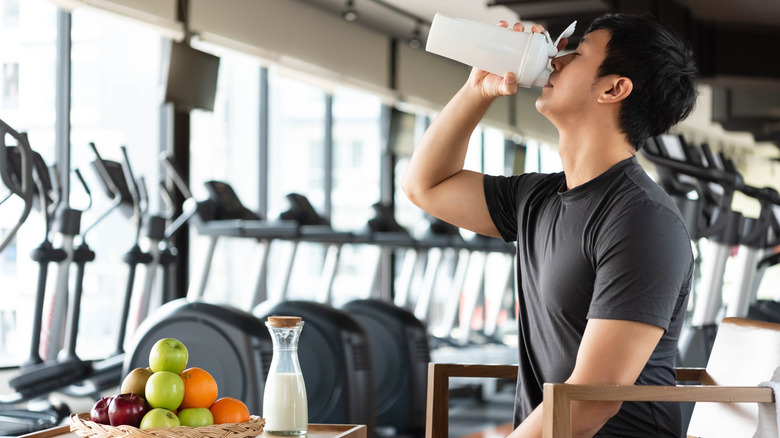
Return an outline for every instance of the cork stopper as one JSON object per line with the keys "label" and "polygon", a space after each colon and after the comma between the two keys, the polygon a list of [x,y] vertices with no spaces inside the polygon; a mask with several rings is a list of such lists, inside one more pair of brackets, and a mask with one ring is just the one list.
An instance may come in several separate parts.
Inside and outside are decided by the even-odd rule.
{"label": "cork stopper", "polygon": [[268,319],[269,324],[273,327],[287,328],[294,327],[303,319],[301,317],[289,316],[269,316]]}

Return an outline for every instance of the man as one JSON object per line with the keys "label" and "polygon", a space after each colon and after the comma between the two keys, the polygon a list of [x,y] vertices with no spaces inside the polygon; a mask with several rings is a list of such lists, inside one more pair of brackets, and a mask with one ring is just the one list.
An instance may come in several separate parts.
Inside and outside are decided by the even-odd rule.
{"label": "man", "polygon": [[[542,385],[548,383],[674,385],[674,359],[690,286],[693,262],[688,236],[675,204],[644,172],[633,156],[648,137],[661,134],[691,113],[696,98],[695,67],[688,50],[668,29],[650,17],[610,14],[594,20],[575,52],[552,60],[553,72],[535,105],[559,130],[558,150],[564,171],[555,175],[530,174],[508,177],[484,175],[462,169],[470,135],[494,99],[517,92],[516,78],[511,72],[502,77],[476,69],[428,129],[414,153],[403,181],[403,189],[413,202],[432,215],[474,232],[518,242],[517,262],[519,303],[519,371],[515,404],[515,429],[509,437],[541,437]],[[574,436],[627,437],[678,437],[681,429],[678,404],[660,403],[576,402],[571,406]],[[523,32],[520,22],[512,29]],[[537,24],[532,31],[544,32]]]}

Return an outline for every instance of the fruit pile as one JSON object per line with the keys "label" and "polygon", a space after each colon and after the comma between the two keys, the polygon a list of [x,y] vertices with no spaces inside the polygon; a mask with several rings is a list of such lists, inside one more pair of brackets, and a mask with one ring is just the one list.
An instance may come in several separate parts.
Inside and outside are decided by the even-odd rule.
{"label": "fruit pile", "polygon": [[133,369],[122,382],[119,395],[101,398],[90,411],[90,419],[95,422],[112,426],[127,425],[145,429],[184,426],[196,427],[227,423],[240,423],[250,420],[250,415],[245,404],[238,399],[227,397],[218,398],[218,389],[216,381],[207,371],[196,367],[186,368],[189,356],[186,346],[176,339],[167,338],[157,341],[150,351],[149,367]]}

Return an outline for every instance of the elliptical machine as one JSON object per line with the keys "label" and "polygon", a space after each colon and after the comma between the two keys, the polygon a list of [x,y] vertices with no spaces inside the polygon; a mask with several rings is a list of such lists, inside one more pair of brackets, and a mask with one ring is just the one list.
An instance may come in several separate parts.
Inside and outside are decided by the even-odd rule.
{"label": "elliptical machine", "polygon": [[[22,365],[23,369],[36,368],[43,374],[36,374],[39,378],[33,380],[30,387],[14,388],[16,392],[0,396],[1,409],[0,434],[10,436],[32,432],[54,426],[71,412],[65,404],[54,405],[44,399],[42,404],[37,401],[45,398],[51,389],[51,381],[57,381],[64,376],[67,381],[79,373],[81,368],[72,368],[73,363],[65,362],[60,366],[53,362],[48,365],[43,364],[38,351],[40,343],[40,327],[43,310],[47,261],[41,263],[42,271],[39,275],[39,282],[35,300],[34,319],[32,331],[30,358]],[[17,132],[0,119],[0,174],[4,183],[12,192],[22,198],[24,205],[22,215],[15,226],[3,240],[0,248],[4,248],[29,214],[36,201],[46,220],[46,233],[43,244],[33,253],[33,259],[37,256],[59,260],[64,258],[64,251],[54,249],[49,239],[50,219],[53,209],[49,209],[53,201],[54,194],[47,168],[40,155],[31,149],[26,134]],[[17,140],[17,147],[6,146],[6,134]],[[20,406],[23,402],[36,401],[37,408],[33,410]]]}
{"label": "elliptical machine", "polygon": [[[1,205],[13,195],[17,195],[23,202],[22,211],[16,223],[0,241],[0,253],[11,241],[32,210],[34,187],[32,180],[32,151],[26,136],[19,133],[0,119],[0,179],[11,192],[0,203]],[[10,148],[6,144],[5,135],[10,135],[17,141],[20,159],[20,171],[17,178],[12,177],[8,168],[8,152]]]}

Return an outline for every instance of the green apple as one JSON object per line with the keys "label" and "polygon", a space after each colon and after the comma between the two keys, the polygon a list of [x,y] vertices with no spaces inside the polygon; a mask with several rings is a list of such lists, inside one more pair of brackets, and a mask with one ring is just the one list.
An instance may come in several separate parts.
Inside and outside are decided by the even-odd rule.
{"label": "green apple", "polygon": [[149,356],[149,363],[150,367],[153,372],[164,371],[169,371],[176,374],[180,374],[186,367],[188,359],[188,351],[185,345],[177,339],[169,338],[159,339],[152,347]]}
{"label": "green apple", "polygon": [[178,417],[172,411],[162,408],[155,408],[146,413],[142,419],[139,428],[143,430],[145,429],[158,428],[169,428],[179,426],[181,425]]}
{"label": "green apple", "polygon": [[208,426],[213,424],[213,416],[208,408],[186,408],[179,411],[178,416],[182,426],[186,426],[193,427]]}
{"label": "green apple", "polygon": [[134,393],[144,398],[145,398],[145,386],[148,379],[153,373],[150,368],[137,368],[131,371],[124,379],[121,386],[120,393]]}
{"label": "green apple", "polygon": [[183,400],[185,387],[182,378],[177,374],[167,371],[159,371],[152,374],[147,381],[145,389],[146,400],[152,408],[164,408],[172,411],[177,409]]}

